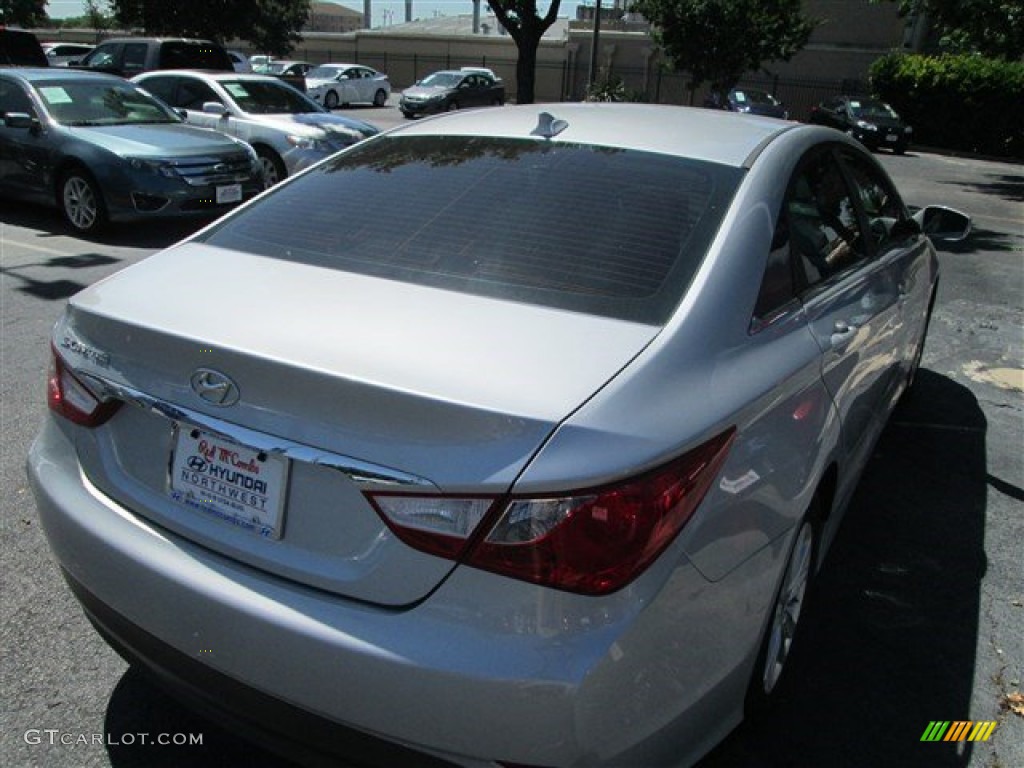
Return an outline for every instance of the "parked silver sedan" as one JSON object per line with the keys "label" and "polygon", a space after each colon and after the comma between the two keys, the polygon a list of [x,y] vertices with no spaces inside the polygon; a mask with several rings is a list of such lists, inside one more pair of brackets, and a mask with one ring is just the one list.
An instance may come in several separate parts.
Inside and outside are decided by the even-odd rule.
{"label": "parked silver sedan", "polygon": [[[121,652],[250,724],[255,735],[312,741],[326,729],[351,729],[399,744],[390,765],[412,764],[409,749],[464,765],[609,766],[689,765],[774,692],[791,648],[806,593],[889,413],[914,380],[939,275],[934,248],[877,162],[853,140],[831,129],[706,110],[626,104],[560,104],[489,109],[426,119],[367,140],[274,189],[191,238],[78,294],[55,327],[48,417],[28,459],[31,481],[54,555],[89,616]],[[955,213],[926,209],[928,226],[962,238],[970,222]],[[196,273],[218,290],[188,303],[167,286]]]}
{"label": "parked silver sedan", "polygon": [[266,182],[270,185],[342,149],[379,132],[376,127],[362,121],[331,114],[295,89],[270,75],[166,70],[139,75],[132,80],[173,107],[184,110],[189,124],[215,129],[245,141],[255,149],[262,163]]}

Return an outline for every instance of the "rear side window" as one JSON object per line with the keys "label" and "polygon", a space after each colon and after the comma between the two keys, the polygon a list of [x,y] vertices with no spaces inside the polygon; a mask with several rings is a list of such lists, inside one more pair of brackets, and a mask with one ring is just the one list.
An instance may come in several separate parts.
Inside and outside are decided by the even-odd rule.
{"label": "rear side window", "polygon": [[688,159],[628,150],[517,139],[470,138],[454,136],[398,137],[366,142],[274,192],[260,204],[226,220],[199,238],[213,245],[394,280],[656,324],[663,324],[680,300],[695,273],[742,176],[742,170]]}
{"label": "rear side window", "polygon": [[208,69],[226,71],[233,71],[233,65],[225,50],[213,43],[204,42],[168,41],[161,44],[160,63],[160,68],[165,69]]}
{"label": "rear side window", "polygon": [[0,29],[0,65],[13,66],[47,67],[49,63],[36,37],[31,33],[18,30],[12,30]]}

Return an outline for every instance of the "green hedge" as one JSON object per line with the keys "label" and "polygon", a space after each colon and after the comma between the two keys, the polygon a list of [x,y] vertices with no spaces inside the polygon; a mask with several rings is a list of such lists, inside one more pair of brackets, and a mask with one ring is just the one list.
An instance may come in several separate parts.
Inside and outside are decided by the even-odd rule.
{"label": "green hedge", "polygon": [[890,54],[872,63],[869,74],[872,93],[889,103],[914,127],[914,144],[1024,160],[1024,63],[990,59],[972,55],[927,56],[902,54]]}

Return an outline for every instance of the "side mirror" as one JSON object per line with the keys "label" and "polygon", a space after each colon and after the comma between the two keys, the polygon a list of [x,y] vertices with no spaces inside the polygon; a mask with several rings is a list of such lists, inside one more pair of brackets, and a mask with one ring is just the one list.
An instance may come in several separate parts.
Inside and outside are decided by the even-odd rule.
{"label": "side mirror", "polygon": [[23,113],[9,112],[3,119],[4,125],[9,128],[22,129],[30,129],[37,124],[36,118],[27,113]]}
{"label": "side mirror", "polygon": [[926,235],[934,241],[947,242],[958,242],[964,240],[969,234],[971,230],[971,220],[969,216],[957,210],[943,206],[928,206],[915,213],[913,217],[919,224]]}
{"label": "side mirror", "polygon": [[217,115],[224,117],[228,116],[228,111],[226,107],[219,102],[214,102],[204,102],[202,110],[205,113]]}

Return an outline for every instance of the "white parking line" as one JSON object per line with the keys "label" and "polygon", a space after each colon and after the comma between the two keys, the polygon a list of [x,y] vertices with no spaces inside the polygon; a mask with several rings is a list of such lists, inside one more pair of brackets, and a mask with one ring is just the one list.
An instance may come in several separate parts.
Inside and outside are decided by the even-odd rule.
{"label": "white parking line", "polygon": [[51,255],[62,256],[69,256],[73,253],[36,245],[21,241],[8,240],[5,226],[0,225],[0,256],[2,256],[7,245]]}

